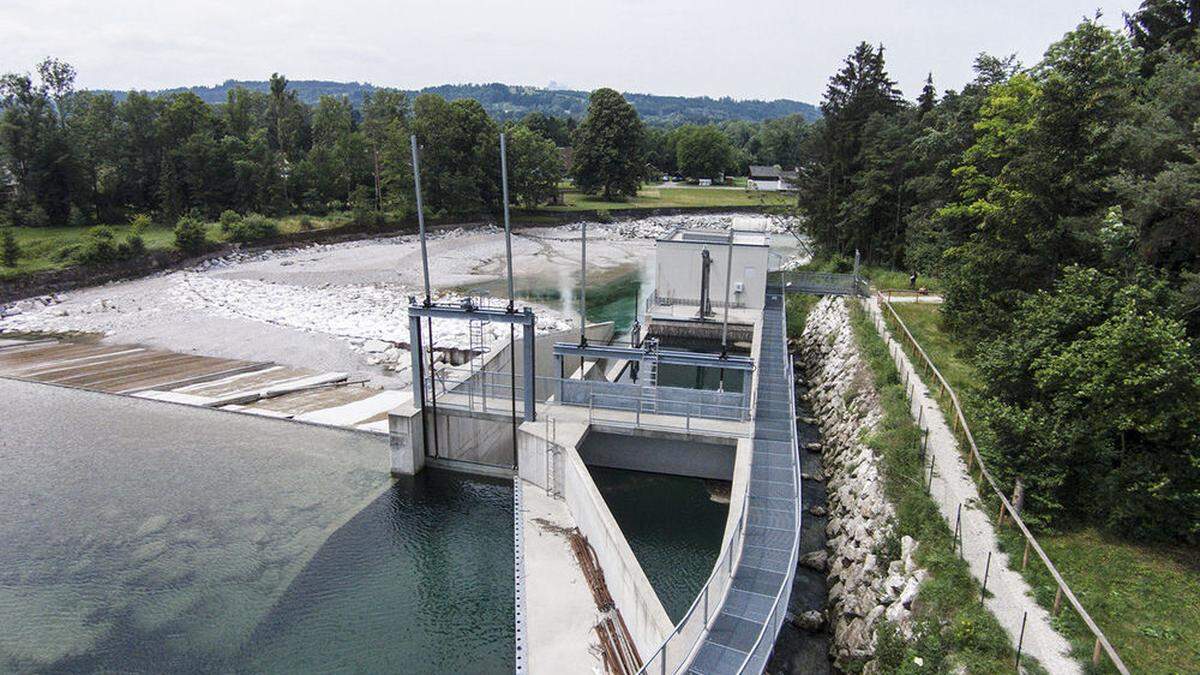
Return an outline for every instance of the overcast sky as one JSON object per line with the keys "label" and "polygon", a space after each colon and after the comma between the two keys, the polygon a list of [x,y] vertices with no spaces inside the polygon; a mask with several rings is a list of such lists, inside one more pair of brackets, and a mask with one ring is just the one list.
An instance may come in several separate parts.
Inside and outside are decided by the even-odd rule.
{"label": "overcast sky", "polygon": [[790,98],[819,103],[829,75],[859,40],[885,45],[889,70],[910,99],[915,96],[927,72],[932,71],[939,89],[958,88],[971,77],[970,66],[976,53],[1018,54],[1024,64],[1036,63],[1049,44],[1099,8],[1110,26],[1122,25],[1121,10],[1132,11],[1139,0],[722,0],[330,0],[154,0],[0,0],[0,72],[27,71],[46,54],[65,59],[77,67],[79,88],[146,89],[218,83],[227,79],[264,79],[276,70],[293,79],[356,81],[407,88],[446,83],[491,82],[545,86],[552,81],[576,90],[608,85],[624,91],[745,98]]}

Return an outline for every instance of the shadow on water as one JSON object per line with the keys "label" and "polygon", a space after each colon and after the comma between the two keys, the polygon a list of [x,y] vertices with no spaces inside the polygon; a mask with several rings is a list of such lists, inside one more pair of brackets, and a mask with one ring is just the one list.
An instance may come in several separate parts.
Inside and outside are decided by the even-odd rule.
{"label": "shadow on water", "polygon": [[712,499],[703,479],[588,466],[589,472],[672,621],[678,621],[686,612],[711,573],[721,545],[729,505]]}
{"label": "shadow on water", "polygon": [[332,535],[256,629],[234,665],[235,670],[290,672],[422,672],[430,673],[510,672],[513,667],[512,489],[510,483],[427,469],[415,478],[401,480]]}
{"label": "shadow on water", "polygon": [[[44,672],[419,672],[426,673],[511,672],[513,667],[512,484],[429,469],[417,477],[398,481],[331,535],[255,628],[243,646],[228,645],[225,653],[197,653],[177,625],[168,624],[159,630],[146,631],[127,612],[105,617],[115,628],[88,652],[52,665]],[[185,620],[218,623],[240,607],[193,607]]]}
{"label": "shadow on water", "polygon": [[[785,621],[777,638],[773,653],[766,669],[769,674],[800,673],[821,675],[832,672],[829,655],[832,640],[827,630],[807,631]],[[813,505],[826,505],[826,486],[823,481],[805,477],[802,482],[802,523],[798,554],[802,556],[808,553],[826,549],[826,532],[827,516],[815,516],[807,510]],[[828,595],[825,574],[798,564],[787,609],[790,615],[797,616],[807,611],[825,609]],[[801,473],[810,477],[822,474],[821,455],[801,449],[799,458]],[[804,448],[807,443],[822,441],[820,431],[814,424],[798,423],[797,427],[799,448]],[[797,415],[805,417],[813,414],[805,399],[797,398]]]}

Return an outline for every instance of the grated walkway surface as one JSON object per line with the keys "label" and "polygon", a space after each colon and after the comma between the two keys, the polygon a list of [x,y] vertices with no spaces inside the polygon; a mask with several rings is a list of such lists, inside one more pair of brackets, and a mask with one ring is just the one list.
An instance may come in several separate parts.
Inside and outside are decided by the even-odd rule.
{"label": "grated walkway surface", "polygon": [[768,291],[760,352],[750,484],[748,490],[747,523],[742,552],[726,599],[689,667],[689,673],[713,673],[762,672],[780,626],[776,600],[780,601],[781,612],[786,608],[794,569],[793,554],[797,546],[800,526],[798,513],[799,493],[796,441],[796,422],[793,416],[794,389],[786,344],[782,294],[776,289]]}

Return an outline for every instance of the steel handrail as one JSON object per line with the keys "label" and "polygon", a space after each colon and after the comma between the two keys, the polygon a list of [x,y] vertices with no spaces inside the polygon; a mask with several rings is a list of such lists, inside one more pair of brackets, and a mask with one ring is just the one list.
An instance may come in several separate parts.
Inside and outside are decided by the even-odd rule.
{"label": "steel handrail", "polygon": [[[725,543],[722,552],[713,570],[687,612],[655,652],[645,662],[639,673],[649,673],[651,664],[660,659],[660,673],[666,675],[666,652],[673,638],[681,633],[683,627],[692,617],[701,600],[705,602],[706,613],[710,589],[719,578],[718,573],[726,566],[726,576],[731,580],[735,574],[732,559],[738,539],[743,536],[748,516],[749,483],[747,482],[737,526]],[[789,571],[783,584],[772,602],[771,612],[756,637],[755,642],[738,668],[739,673],[743,671],[758,649],[767,633],[767,627],[774,625],[780,626],[786,611],[785,591],[789,596],[798,559],[799,532],[802,513],[800,491],[801,487],[798,454],[798,436],[793,430],[792,439],[792,453],[797,459],[793,466],[795,486],[795,504],[796,531],[793,536],[793,545],[789,560]],[[690,648],[681,663],[681,668],[691,662],[704,640],[698,640]],[[794,359],[790,359],[784,367],[785,374],[791,377],[790,382],[794,382]],[[796,420],[794,389],[789,400],[790,420]],[[705,617],[705,628],[709,627],[720,611]],[[786,353],[787,338],[785,314],[784,321],[783,345]],[[753,471],[753,453],[751,459],[751,474]]]}
{"label": "steel handrail", "polygon": [[[782,617],[786,612],[786,605],[790,596],[791,587],[794,580],[795,570],[798,561],[799,535],[802,515],[801,504],[801,487],[799,467],[798,436],[793,427],[792,438],[792,451],[796,460],[793,466],[795,493],[795,501],[794,505],[796,528],[793,538],[792,552],[789,557],[788,573],[773,601],[770,618],[763,625],[746,657],[738,669],[738,673],[744,672],[746,667],[757,651],[763,639],[767,634],[767,628],[777,620],[775,613],[782,610]],[[789,398],[790,419],[794,425],[796,418],[794,388]],[[794,357],[789,359],[788,373],[794,386],[794,374],[795,370]],[[786,351],[787,338],[785,323],[784,338],[784,346]],[[778,627],[771,632],[777,635]]]}
{"label": "steel handrail", "polygon": [[1028,543],[1045,565],[1060,590],[1096,638],[1097,647],[1093,652],[1093,665],[1098,663],[1099,649],[1102,648],[1122,675],[1129,675],[1129,671],[1107,638],[1078,600],[1048,556],[1036,540],[1011,503],[1001,490],[984,462],[968,425],[959,400],[953,389],[909,330],[892,305],[878,290],[877,296],[881,306],[886,307],[914,349],[921,357],[928,370],[932,373],[951,400],[957,422],[970,448],[974,461],[978,462],[981,474],[1002,504],[1001,519],[1006,512],[1016,524]]}
{"label": "steel handrail", "polygon": [[[725,567],[725,576],[730,579],[734,577],[732,558],[739,550],[734,548],[737,541],[743,536],[747,517],[749,489],[748,485],[743,494],[742,505],[738,520],[734,530],[724,543],[722,551],[712,571],[682,619],[675,625],[671,634],[667,636],[656,651],[645,661],[639,673],[648,673],[649,665],[662,655],[662,673],[666,672],[665,652],[674,636],[680,634],[682,628],[694,615],[702,600],[708,603],[708,590],[718,578],[718,573]],[[699,641],[689,651],[683,663],[689,663],[693,653],[699,645]],[[706,628],[716,616],[715,612],[711,617],[705,617]]]}

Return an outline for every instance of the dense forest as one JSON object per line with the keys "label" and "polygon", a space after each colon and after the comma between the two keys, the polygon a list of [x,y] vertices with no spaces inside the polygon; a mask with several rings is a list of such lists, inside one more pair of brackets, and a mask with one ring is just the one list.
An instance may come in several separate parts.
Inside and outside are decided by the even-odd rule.
{"label": "dense forest", "polygon": [[[769,101],[722,98],[669,96],[625,92],[625,96],[646,123],[655,125],[704,124],[735,120],[756,122],[798,114],[807,120],[817,119],[820,113],[812,104],[783,99]],[[498,120],[519,119],[532,112],[558,117],[582,118],[587,109],[589,92],[491,83],[487,84],[447,84],[402,92],[411,100],[424,93],[436,94],[447,100],[472,99],[480,102],[489,115]],[[380,88],[370,84],[354,82],[349,83],[313,80],[297,80],[289,83],[301,103],[315,106],[322,96],[346,97],[355,107]],[[217,104],[225,102],[230,91],[241,89],[266,93],[270,91],[270,81],[229,81],[213,86],[178,87],[149,93],[153,98],[188,92],[194,94],[206,103]],[[109,91],[119,100],[127,94]]]}
{"label": "dense forest", "polygon": [[1049,47],[1040,62],[1026,67],[1010,57],[979,56],[974,80],[958,91],[937,92],[932,76],[915,101],[905,100],[887,73],[883,47],[861,44],[829,82],[820,120],[804,130],[799,206],[816,247],[832,260],[860,253],[873,263],[939,276],[945,289],[944,321],[970,349],[984,381],[985,443],[990,460],[1005,484],[1025,483],[1027,519],[1045,524],[1083,520],[1133,537],[1196,541],[1200,538],[1200,36],[1200,4],[1193,0],[1146,0],[1118,32],[1088,19]]}
{"label": "dense forest", "polygon": [[[800,114],[759,123],[742,120],[724,122],[721,127],[689,125],[666,128],[645,125],[633,102],[609,88],[593,92],[583,119],[530,112],[519,119],[497,120],[474,97],[449,100],[436,92],[411,96],[398,90],[370,89],[356,105],[347,95],[323,94],[310,106],[286,77],[273,75],[266,92],[238,86],[227,90],[222,103],[207,103],[190,90],[160,95],[132,92],[122,95],[73,89],[75,73],[71,65],[48,58],[31,74],[12,73],[0,78],[0,216],[8,224],[28,227],[122,223],[141,213],[168,225],[184,214],[209,221],[226,211],[269,215],[355,211],[363,219],[403,218],[414,213],[409,136],[415,133],[422,147],[425,202],[431,215],[473,215],[500,210],[498,134],[507,130],[513,202],[530,208],[553,199],[567,168],[559,148],[571,146],[577,158],[616,152],[623,175],[600,178],[575,171],[576,184],[611,199],[632,197],[640,181],[666,173],[705,177],[744,172],[748,163],[796,164],[805,122]],[[598,100],[627,112],[610,119],[621,131],[588,123]]]}

